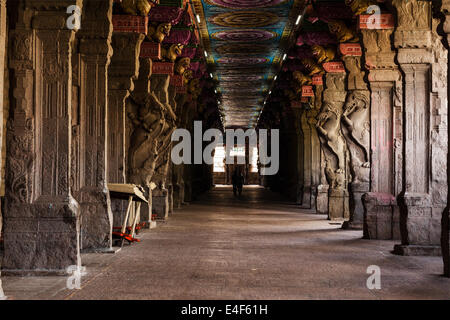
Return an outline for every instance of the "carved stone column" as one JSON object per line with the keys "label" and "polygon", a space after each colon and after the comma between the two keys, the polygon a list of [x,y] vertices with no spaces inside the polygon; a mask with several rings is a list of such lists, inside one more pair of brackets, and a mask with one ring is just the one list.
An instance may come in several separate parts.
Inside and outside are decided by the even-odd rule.
{"label": "carved stone column", "polygon": [[[134,88],[134,80],[137,79],[139,68],[139,57],[141,44],[145,37],[144,34],[113,32],[112,39],[112,46],[114,51],[108,73],[108,102],[107,125],[108,131],[107,178],[109,183],[126,183],[126,151],[126,107],[125,109],[126,100]],[[122,215],[126,208],[126,202],[118,199],[112,199],[111,204],[114,215],[114,225],[122,225]]]}
{"label": "carved stone column", "polygon": [[[6,26],[6,0],[0,0],[0,127],[0,182],[0,186],[4,186],[3,175],[3,171],[4,163],[3,159],[4,149],[4,111],[3,111],[5,107],[4,102],[4,97],[3,93],[5,88],[5,76],[4,72],[5,68],[5,60],[7,47],[6,46],[7,27]],[[6,299],[3,291],[1,279],[1,264],[0,266],[0,300]],[[0,233],[3,228],[3,218],[0,206]],[[4,196],[3,191],[0,195]]]}
{"label": "carved stone column", "polygon": [[432,18],[431,7],[431,2],[414,0],[408,1],[393,0],[392,4],[397,8],[398,25],[394,35],[394,44],[398,51],[397,59],[404,74],[404,85],[405,91],[403,96],[404,118],[404,175],[405,179],[402,192],[399,197],[399,202],[401,213],[401,228],[402,244],[395,246],[395,252],[404,255],[441,255],[441,220],[447,199],[447,183],[446,178],[447,164],[442,160],[447,153],[447,131],[446,124],[441,121],[447,113],[446,89],[447,55],[436,32],[437,22]]}
{"label": "carved stone column", "polygon": [[130,98],[127,103],[127,116],[131,123],[131,132],[128,153],[128,172],[129,182],[140,185],[145,188],[148,193],[148,204],[143,204],[141,208],[141,220],[151,224],[152,206],[152,182],[158,156],[158,142],[164,128],[164,107],[154,95],[150,91],[150,79],[152,71],[152,60],[141,58],[140,63],[139,77],[135,82],[135,88]]}
{"label": "carved stone column", "polygon": [[311,170],[312,164],[312,145],[311,141],[312,135],[311,128],[308,122],[308,117],[307,110],[303,110],[300,118],[300,122],[301,128],[303,135],[303,189],[301,203],[302,208],[310,209],[312,205],[311,194],[311,184],[312,174]]}
{"label": "carved stone column", "polygon": [[13,91],[11,114],[8,124],[7,143],[7,176],[4,215],[5,253],[2,268],[11,272],[23,273],[50,272],[64,272],[69,265],[80,265],[79,233],[80,229],[79,205],[72,196],[69,183],[71,168],[71,150],[72,68],[71,55],[75,32],[66,28],[66,8],[72,4],[81,7],[81,1],[26,1],[19,14],[19,21],[11,35],[12,48],[10,64],[14,74],[12,81]]}
{"label": "carved stone column", "polygon": [[[450,278],[450,213],[449,208],[450,198],[448,194],[447,204],[446,211],[445,209],[442,216],[441,229],[441,245],[444,264],[444,275]],[[441,9],[445,15],[445,19],[444,23],[443,30],[447,35],[447,39],[444,40],[444,44],[446,42],[447,46],[447,50],[450,45],[450,0],[443,0]],[[447,85],[448,83],[450,73],[447,68]],[[450,181],[448,172],[447,174],[447,181]],[[447,101],[449,100],[447,94]],[[447,118],[448,121],[448,115]]]}
{"label": "carved stone column", "polygon": [[296,170],[296,178],[297,182],[296,191],[296,205],[302,205],[304,188],[304,178],[305,174],[304,165],[304,139],[303,137],[304,135],[301,122],[303,112],[301,108],[296,107],[291,109],[294,116],[294,125],[296,137],[296,146],[295,150],[296,152],[295,156]]}
{"label": "carved stone column", "polygon": [[112,32],[112,0],[105,1],[85,0],[80,30],[77,35],[79,42],[80,62],[79,66],[80,74],[80,105],[78,111],[80,128],[79,151],[78,158],[73,155],[73,159],[78,165],[73,167],[72,177],[74,188],[74,195],[80,204],[81,214],[81,250],[103,249],[110,250],[112,245],[111,234],[113,221],[110,198],[107,186],[107,139],[109,132],[107,126],[106,117],[109,113],[107,92],[108,78],[108,69],[112,52],[111,42]]}
{"label": "carved stone column", "polygon": [[316,129],[317,119],[317,115],[319,114],[322,103],[323,84],[317,84],[315,90],[315,96],[311,105],[310,109],[307,110],[306,113],[307,122],[309,126],[311,134],[310,140],[311,150],[311,173],[310,202],[310,209],[317,209],[317,204],[318,186],[320,185],[321,165],[320,167],[321,157],[321,149],[319,137]]}
{"label": "carved stone column", "polygon": [[378,30],[368,29],[366,25],[360,25],[364,48],[365,66],[369,73],[368,78],[371,91],[370,103],[371,135],[370,147],[371,157],[371,178],[370,191],[363,196],[364,212],[364,237],[370,239],[381,239],[385,240],[400,239],[399,211],[396,199],[402,188],[402,121],[402,90],[401,75],[395,62],[395,53],[392,49],[391,39],[394,27],[392,23],[380,25]]}
{"label": "carved stone column", "polygon": [[158,219],[167,219],[170,210],[169,203],[169,193],[167,181],[169,174],[171,143],[171,136],[174,129],[175,131],[176,116],[170,104],[169,91],[170,79],[170,75],[164,74],[153,74],[151,78],[151,91],[164,108],[164,127],[161,134],[160,139],[158,139],[158,158],[156,163],[155,172],[152,182],[156,184],[157,188],[152,191],[152,212],[157,215]]}
{"label": "carved stone column", "polygon": [[370,93],[364,80],[365,75],[361,67],[361,60],[362,50],[359,44],[353,44],[341,43],[340,49],[346,69],[348,73],[347,84],[348,93],[342,118],[342,125],[344,136],[347,142],[350,154],[350,160],[352,179],[349,186],[350,192],[350,220],[344,224],[344,228],[363,229],[364,210],[362,200],[363,194],[369,191],[370,185],[370,155],[369,151],[370,145]]}
{"label": "carved stone column", "polygon": [[315,182],[317,179],[317,192],[315,202],[316,210],[318,214],[328,214],[328,197],[329,187],[328,182],[326,178],[324,169],[325,167],[325,155],[321,144],[320,135],[317,129],[318,115],[322,109],[324,88],[323,84],[315,86],[314,95],[314,109],[310,112],[311,118],[310,122],[313,127],[313,133],[312,137],[314,141],[313,146],[314,153],[313,151],[314,158],[317,162],[315,163],[316,167],[315,171]]}
{"label": "carved stone column", "polygon": [[345,83],[346,75],[345,71],[341,72],[334,72],[325,74],[326,82],[326,89],[323,96],[323,105],[316,124],[319,134],[325,158],[325,162],[324,171],[329,184],[328,213],[330,220],[343,221],[349,220],[349,196],[347,187],[350,175],[348,168],[349,157],[346,140],[344,139],[341,128],[341,119],[343,112],[343,108],[346,98]]}

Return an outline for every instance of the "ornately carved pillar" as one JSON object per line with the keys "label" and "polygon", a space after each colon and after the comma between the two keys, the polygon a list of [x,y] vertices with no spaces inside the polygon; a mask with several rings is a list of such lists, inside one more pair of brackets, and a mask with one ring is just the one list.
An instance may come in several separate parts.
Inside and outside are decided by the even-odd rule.
{"label": "ornately carved pillar", "polygon": [[304,137],[303,139],[304,134],[302,128],[301,120],[303,112],[302,109],[295,107],[297,108],[292,108],[292,112],[294,116],[294,125],[296,136],[296,141],[297,145],[295,149],[296,152],[295,157],[296,168],[295,168],[297,184],[296,189],[296,204],[302,205],[304,188],[304,178],[305,174],[304,165]]}
{"label": "ornately carved pillar", "polygon": [[101,1],[93,0],[85,0],[84,9],[82,15],[81,28],[77,35],[79,40],[80,64],[80,107],[79,112],[80,122],[80,144],[78,157],[73,157],[78,164],[71,174],[78,191],[73,193],[80,204],[81,214],[81,249],[88,250],[97,249],[111,249],[112,214],[110,197],[107,187],[107,138],[110,132],[107,126],[106,117],[110,112],[108,108],[108,69],[112,52],[111,42],[112,32],[112,0]]}
{"label": "ornately carved pillar", "polygon": [[2,268],[11,272],[25,273],[48,272],[64,272],[69,265],[80,265],[79,233],[80,229],[79,205],[72,196],[70,188],[71,150],[72,69],[71,56],[75,32],[66,28],[66,8],[71,5],[82,7],[82,1],[67,1],[55,0],[43,1],[25,1],[18,14],[19,20],[15,29],[11,34],[11,47],[10,66],[13,70],[14,75],[12,79],[13,92],[7,138],[7,174],[4,214],[5,253]]}
{"label": "ornately carved pillar", "polygon": [[316,124],[319,134],[325,158],[325,164],[324,169],[329,185],[328,211],[329,219],[340,221],[345,221],[349,220],[349,196],[347,187],[350,175],[348,163],[349,163],[349,156],[346,141],[342,133],[341,126],[341,120],[343,113],[343,107],[346,100],[345,82],[346,78],[345,70],[335,72],[330,72],[325,75],[326,83],[326,89],[323,95],[323,105]]}
{"label": "ornately carved pillar", "polygon": [[[450,199],[448,195],[446,210],[443,213],[441,223],[441,245],[444,264],[444,275],[450,278],[450,216],[449,205]],[[444,23],[443,30],[447,35],[447,39],[444,40],[444,44],[446,42],[447,46],[447,50],[450,45],[450,0],[443,0],[441,9],[445,15],[445,19]],[[449,78],[450,72],[447,68],[447,85]],[[447,174],[447,184],[449,180],[450,181]],[[447,102],[448,100],[448,94],[447,96]]]}
{"label": "ornately carved pillar", "polygon": [[370,191],[363,196],[364,211],[364,237],[370,239],[381,239],[386,240],[400,239],[399,210],[397,205],[396,196],[402,191],[402,131],[403,118],[402,113],[402,91],[401,74],[395,61],[395,53],[392,49],[391,39],[393,31],[393,16],[385,13],[383,22],[375,29],[367,29],[366,24],[360,24],[361,32],[363,37],[365,66],[369,73],[368,78],[371,91],[370,103],[371,121],[370,127],[371,133],[370,149],[371,155],[371,176]]}
{"label": "ornately carved pillar", "polygon": [[365,75],[361,67],[361,57],[362,53],[361,46],[357,43],[341,43],[339,47],[346,68],[348,72],[347,85],[348,92],[342,116],[342,126],[349,150],[352,175],[352,179],[349,186],[350,196],[350,220],[344,224],[344,228],[348,228],[363,229],[364,210],[362,200],[363,194],[369,191],[370,185],[370,93],[364,80]]}
{"label": "ornately carved pillar", "polygon": [[[141,44],[145,37],[144,34],[136,33],[131,33],[113,32],[112,41],[112,46],[114,51],[108,73],[108,102],[107,125],[108,130],[107,151],[107,183],[127,183],[126,172],[126,133],[126,100],[134,88],[134,80],[137,78],[139,70],[139,57]],[[112,199],[111,203],[114,216],[114,225],[120,226],[122,222],[121,216],[126,209],[126,202],[118,199]]]}
{"label": "ornately carved pillar", "polygon": [[144,39],[144,34],[136,33],[128,33],[114,32],[112,38],[112,45],[114,52],[111,61],[108,77],[108,82],[109,88],[108,93],[109,111],[107,117],[109,134],[108,141],[108,182],[115,183],[126,183],[125,159],[126,155],[125,144],[125,101],[134,89],[134,80],[137,79],[139,68],[139,56],[141,43]]}
{"label": "ornately carved pillar", "polygon": [[169,192],[167,182],[169,174],[171,143],[171,136],[174,129],[175,129],[176,117],[170,104],[169,91],[170,79],[170,75],[164,74],[153,74],[151,78],[151,91],[163,106],[164,120],[164,127],[158,143],[158,158],[156,163],[155,172],[152,182],[156,184],[157,188],[152,191],[152,211],[157,215],[159,219],[167,219],[169,212]]}
{"label": "ornately carved pillar", "polygon": [[404,255],[441,255],[441,219],[447,200],[447,165],[445,160],[448,150],[447,144],[448,138],[446,122],[441,121],[447,116],[447,63],[446,59],[447,55],[436,32],[438,21],[432,18],[431,2],[414,0],[409,1],[393,0],[392,3],[397,10],[398,20],[398,25],[394,35],[394,44],[398,51],[397,59],[404,74],[404,85],[405,91],[403,96],[404,124],[404,175],[405,179],[402,192],[399,197],[399,203],[401,210],[401,218],[402,244],[395,247],[395,252]]}
{"label": "ornately carved pillar", "polygon": [[[3,94],[5,86],[5,76],[4,72],[5,68],[6,44],[7,29],[6,26],[6,0],[0,0],[0,127],[0,186],[4,186],[3,175],[3,169],[4,163],[3,159],[4,139],[4,133],[3,129],[4,117],[5,116],[3,112],[4,108],[4,96]],[[0,266],[0,300],[6,299],[3,291],[1,279],[1,264]],[[3,228],[3,217],[0,206],[0,233]]]}
{"label": "ornately carved pillar", "polygon": [[321,161],[321,149],[319,137],[316,128],[317,116],[320,111],[322,100],[323,84],[316,84],[314,101],[310,109],[306,111],[307,120],[311,133],[310,141],[311,147],[311,199],[311,203],[310,208],[317,210],[317,206],[318,186],[320,185],[321,167],[320,163]]}
{"label": "ornately carved pillar", "polygon": [[301,202],[302,208],[306,208],[310,209],[312,205],[311,193],[312,175],[311,169],[312,167],[312,144],[311,142],[312,130],[308,122],[308,117],[307,110],[303,110],[300,119],[301,129],[303,133],[303,189]]}

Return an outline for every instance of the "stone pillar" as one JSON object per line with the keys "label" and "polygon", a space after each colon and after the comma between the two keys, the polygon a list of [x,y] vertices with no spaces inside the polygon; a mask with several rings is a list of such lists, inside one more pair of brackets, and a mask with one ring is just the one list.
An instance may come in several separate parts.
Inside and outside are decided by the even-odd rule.
{"label": "stone pillar", "polygon": [[[402,121],[402,90],[401,75],[395,62],[395,53],[392,49],[391,39],[394,27],[393,23],[380,24],[377,29],[368,29],[365,24],[360,25],[364,48],[365,67],[368,71],[368,79],[371,92],[370,102],[371,136],[370,140],[371,166],[370,192],[363,196],[364,214],[364,238],[375,239],[389,240],[400,239],[399,210],[397,206],[396,196],[402,191]],[[393,15],[386,15],[388,21],[394,21]]]}
{"label": "stone pillar", "polygon": [[142,204],[141,211],[141,221],[151,224],[152,207],[151,184],[155,170],[156,163],[158,155],[158,140],[162,132],[164,125],[163,107],[150,91],[150,79],[152,71],[152,61],[141,57],[140,62],[139,78],[135,82],[135,88],[127,102],[127,116],[130,121],[131,131],[129,147],[127,154],[128,160],[128,178],[130,182],[141,186],[145,188],[148,194],[148,204]]}
{"label": "stone pillar", "polygon": [[[134,88],[134,80],[137,79],[139,68],[139,57],[141,44],[145,37],[144,34],[136,33],[131,33],[113,32],[112,39],[113,54],[108,72],[108,104],[107,123],[108,133],[107,147],[108,153],[107,164],[107,181],[110,183],[126,183],[126,125],[126,107],[125,109],[126,100]],[[122,222],[122,216],[126,208],[126,201],[115,199],[111,199],[111,204],[115,226],[121,226]]]}
{"label": "stone pillar", "polygon": [[447,55],[436,32],[438,21],[432,18],[431,2],[414,0],[408,2],[397,0],[391,2],[397,10],[398,25],[394,35],[394,44],[398,51],[397,59],[404,74],[404,85],[405,91],[403,97],[404,123],[404,150],[403,167],[405,179],[402,192],[399,196],[399,202],[401,213],[401,227],[402,245],[396,245],[394,250],[397,254],[406,255],[441,255],[441,220],[447,199],[447,182],[446,177],[447,165],[443,160],[447,152],[447,131],[446,122],[441,121],[447,116],[447,89],[446,85],[447,77]]}
{"label": "stone pillar", "polygon": [[328,197],[329,187],[324,170],[325,166],[325,155],[321,144],[320,135],[318,129],[317,130],[318,116],[322,108],[323,100],[323,91],[324,93],[323,79],[321,85],[315,85],[314,94],[314,108],[311,112],[311,125],[314,126],[312,136],[314,140],[313,154],[316,161],[315,178],[317,188],[317,192],[315,200],[316,210],[317,214],[328,214]]}
{"label": "stone pillar", "polygon": [[303,209],[304,208],[310,209],[312,205],[311,196],[311,184],[312,174],[311,170],[312,164],[312,144],[311,139],[312,137],[311,128],[308,122],[308,117],[307,110],[303,110],[300,120],[303,134],[303,147],[303,171],[304,169],[303,178],[303,188],[301,205]]}
{"label": "stone pillar", "polygon": [[[445,209],[442,216],[441,231],[441,244],[444,266],[444,274],[446,277],[450,277],[450,215],[449,206],[450,198],[448,194],[447,204],[446,211]],[[445,19],[443,27],[443,31],[447,34],[447,39],[444,40],[444,43],[446,43],[448,48],[450,44],[450,0],[443,0],[441,9],[445,15]],[[449,78],[450,72],[447,70],[447,85]],[[447,181],[450,181],[448,172],[447,174]],[[447,96],[447,102],[448,100],[448,94]]]}
{"label": "stone pillar", "polygon": [[[296,189],[296,205],[302,205],[304,188],[304,177],[305,173],[304,166],[304,149],[305,149],[304,145],[305,141],[303,137],[304,136],[301,122],[303,112],[300,108],[292,108],[294,116],[294,125],[296,136],[296,146],[295,150],[296,152],[295,156],[296,168],[296,178],[297,182]],[[285,151],[287,149],[283,148]]]}
{"label": "stone pillar", "polygon": [[341,221],[345,221],[349,220],[349,196],[347,187],[350,175],[348,165],[349,157],[346,140],[344,139],[341,128],[341,119],[343,112],[343,108],[346,97],[345,84],[346,74],[342,67],[342,72],[334,72],[325,74],[326,82],[326,89],[323,96],[323,104],[322,109],[318,117],[317,127],[325,157],[324,171],[329,185],[328,204],[328,214],[330,220]]}
{"label": "stone pillar", "polygon": [[112,32],[112,0],[105,1],[85,0],[81,23],[82,27],[77,34],[79,42],[80,61],[79,66],[80,78],[79,111],[78,109],[80,127],[79,152],[77,156],[73,155],[72,160],[75,164],[72,169],[72,182],[74,186],[74,196],[80,204],[81,216],[81,250],[110,250],[112,245],[111,235],[113,222],[110,198],[106,183],[107,177],[107,138],[109,134],[105,117],[109,114],[107,93],[108,77],[108,69],[112,52],[111,42]]}
{"label": "stone pillar", "polygon": [[81,264],[79,243],[80,221],[79,205],[72,196],[70,188],[71,157],[72,63],[72,44],[75,38],[75,32],[66,28],[66,8],[72,4],[81,7],[81,1],[58,1],[27,1],[19,15],[19,20],[11,36],[12,48],[10,64],[14,74],[12,81],[13,89],[11,115],[8,122],[7,145],[7,174],[4,214],[5,253],[2,268],[13,273],[63,273],[68,266]]}
{"label": "stone pillar", "polygon": [[352,175],[352,179],[349,186],[350,196],[350,220],[344,224],[343,228],[363,229],[364,210],[362,200],[363,194],[369,191],[370,183],[370,93],[364,80],[365,75],[361,67],[361,57],[362,53],[361,46],[356,43],[341,43],[339,47],[348,75],[347,82],[347,88],[348,92],[342,116],[342,129],[349,149],[350,159],[350,167]]}
{"label": "stone pillar", "polygon": [[157,215],[158,219],[164,220],[168,218],[169,210],[169,193],[167,181],[169,174],[171,143],[171,135],[174,129],[175,129],[176,117],[170,104],[169,93],[170,75],[164,74],[153,74],[151,78],[151,92],[161,104],[163,106],[164,120],[165,118],[164,125],[159,141],[158,139],[158,158],[156,164],[154,177],[152,181],[156,184],[157,188],[152,191],[152,212]]}
{"label": "stone pillar", "polygon": [[[3,95],[5,88],[5,66],[6,52],[7,48],[6,43],[7,30],[6,23],[6,0],[0,0],[0,127],[0,181],[0,185],[2,189],[4,184],[3,177],[3,171],[4,163],[3,159],[4,149],[4,125],[3,127],[4,121],[4,95]],[[0,266],[0,300],[5,300],[6,298],[3,291],[1,279],[1,263]],[[3,229],[3,218],[0,205],[0,234]],[[4,195],[2,191],[1,196]]]}
{"label": "stone pillar", "polygon": [[[318,83],[315,87],[315,94],[314,101],[309,110],[307,110],[307,121],[310,128],[311,136],[310,142],[311,146],[311,200],[311,204],[310,208],[317,210],[318,185],[320,185],[321,171],[321,149],[319,137],[316,128],[317,120],[317,116],[320,111],[322,103],[322,99],[323,85]],[[324,210],[327,211],[327,208]]]}

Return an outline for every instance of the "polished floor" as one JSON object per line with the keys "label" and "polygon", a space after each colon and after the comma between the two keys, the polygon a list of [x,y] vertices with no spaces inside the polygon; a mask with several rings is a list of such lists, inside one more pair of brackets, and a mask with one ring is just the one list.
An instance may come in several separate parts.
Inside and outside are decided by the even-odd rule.
{"label": "polished floor", "polygon": [[[441,277],[443,260],[439,257],[402,257],[391,254],[395,241],[363,241],[361,231],[348,231],[340,229],[340,225],[332,224],[324,216],[299,208],[268,191],[258,187],[246,187],[240,199],[233,197],[231,188],[220,186],[193,203],[175,211],[166,223],[160,223],[157,228],[141,234],[142,242],[126,247],[116,254],[83,254],[83,263],[87,269],[80,290],[66,290],[66,277],[35,277],[31,278],[3,277],[3,285],[6,295],[11,299],[450,299],[450,279]],[[366,283],[368,277],[367,268],[372,265],[380,266],[381,272],[381,290],[368,290]]]}

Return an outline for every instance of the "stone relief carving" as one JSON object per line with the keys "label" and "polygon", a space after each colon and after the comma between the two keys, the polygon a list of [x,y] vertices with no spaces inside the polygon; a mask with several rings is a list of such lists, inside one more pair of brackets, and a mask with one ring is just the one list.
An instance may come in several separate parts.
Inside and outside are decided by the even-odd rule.
{"label": "stone relief carving", "polygon": [[171,62],[175,62],[179,56],[181,56],[184,46],[185,45],[179,44],[174,44],[169,47],[170,48],[165,48],[163,47],[161,48],[163,60]]}
{"label": "stone relief carving", "polygon": [[149,24],[148,29],[147,38],[152,40],[158,43],[162,43],[164,41],[165,37],[169,37],[172,28],[172,24],[170,22],[166,23],[162,23],[158,25]]}
{"label": "stone relief carving", "polygon": [[343,21],[335,20],[337,21],[330,21],[328,24],[329,29],[332,34],[336,35],[337,39],[341,43],[347,42],[354,43],[359,41],[359,38],[355,31],[351,30]]}
{"label": "stone relief carving", "polygon": [[337,159],[337,165],[336,173],[341,174],[345,172],[346,164],[346,143],[341,132],[340,122],[342,114],[341,108],[337,105],[338,103],[333,104],[329,102],[325,102],[319,115],[316,125],[318,131],[325,140],[326,144],[330,149],[334,155]]}
{"label": "stone relief carving", "polygon": [[128,112],[128,116],[133,125],[133,130],[130,139],[130,146],[128,154],[130,169],[130,180],[137,184],[149,187],[155,169],[156,161],[158,154],[157,145],[158,147],[158,139],[162,132],[164,125],[164,107],[153,94],[149,94],[144,104],[136,104],[134,108]]}
{"label": "stone relief carving", "polygon": [[[344,111],[342,117],[342,121],[348,132],[349,138],[351,138],[351,142],[349,141],[351,160],[354,173],[354,182],[369,182],[369,173],[366,169],[370,168],[370,156],[369,152],[370,138],[370,99],[368,91],[356,90],[349,93],[347,100],[344,106]],[[352,150],[352,141],[360,151],[356,150]]]}
{"label": "stone relief carving", "polygon": [[336,51],[334,48],[330,47],[325,47],[318,45],[313,45],[311,48],[312,52],[318,63],[324,63],[332,61],[335,57],[336,55]]}
{"label": "stone relief carving", "polygon": [[397,30],[425,29],[424,30],[429,29],[430,23],[431,3],[427,1],[409,0],[392,0],[392,4],[397,8],[398,22]]}

